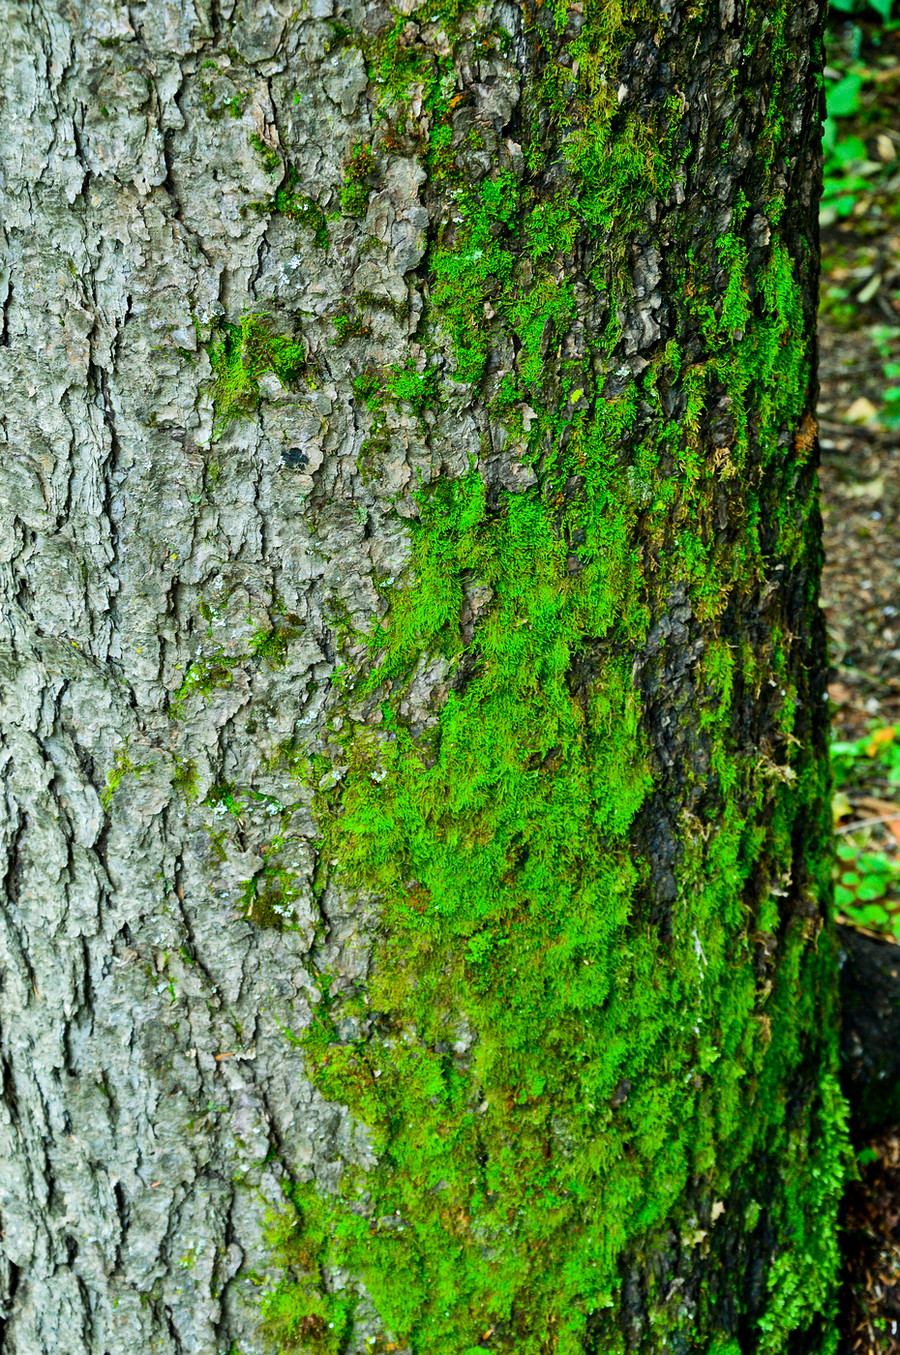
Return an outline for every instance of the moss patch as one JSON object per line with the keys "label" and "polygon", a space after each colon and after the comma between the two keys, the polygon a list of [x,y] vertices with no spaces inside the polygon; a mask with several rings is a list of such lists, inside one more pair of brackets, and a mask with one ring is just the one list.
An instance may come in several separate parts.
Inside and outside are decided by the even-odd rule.
{"label": "moss patch", "polygon": [[[319,794],[320,879],[379,897],[382,919],[377,959],[364,993],[324,1002],[303,1041],[318,1087],[368,1125],[379,1166],[367,1173],[347,1165],[336,1196],[294,1191],[300,1233],[316,1239],[296,1287],[298,1320],[347,1321],[321,1277],[333,1266],[361,1274],[390,1333],[423,1355],[459,1355],[486,1348],[536,1355],[623,1351],[623,1293],[630,1267],[647,1276],[647,1348],[736,1349],[722,1334],[716,1300],[748,1289],[754,1265],[765,1278],[750,1328],[768,1355],[785,1347],[791,1333],[831,1320],[836,1209],[846,1156],[843,1107],[834,1085],[833,989],[826,761],[809,708],[816,694],[784,601],[794,579],[804,628],[812,623],[818,545],[810,475],[811,330],[800,279],[806,259],[766,173],[734,192],[729,209],[698,243],[681,219],[668,334],[629,364],[622,330],[635,311],[634,259],[650,256],[652,203],[667,200],[689,147],[677,94],[636,110],[618,93],[617,58],[630,42],[663,32],[656,9],[612,3],[591,7],[582,29],[566,40],[567,11],[544,8],[535,19],[541,78],[523,102],[525,176],[498,165],[480,182],[459,183],[443,132],[431,144],[434,181],[451,186],[443,228],[428,257],[434,321],[462,379],[523,431],[522,456],[541,470],[536,488],[510,495],[473,471],[419,492],[410,577],[390,594],[390,611],[349,696],[381,700],[381,724],[367,727],[342,708],[331,733],[348,771]],[[441,393],[411,369],[366,370],[354,390],[376,415],[390,398],[424,414]],[[399,714],[417,668],[438,655],[446,662],[445,694],[416,724]],[[697,1275],[710,1255],[695,1308],[670,1302],[676,1275]],[[404,19],[396,20],[385,81],[400,81]],[[699,41],[719,8],[696,5],[688,19]],[[461,624],[475,582],[486,600],[471,630]],[[658,704],[680,734],[669,769]],[[777,110],[765,121],[775,155],[786,132]],[[755,19],[748,53],[768,51],[768,29]],[[278,1298],[286,1322],[295,1290],[285,1281]],[[659,880],[667,832],[672,889]],[[769,232],[762,252],[750,228],[761,219]],[[338,1038],[350,1016],[359,1036]],[[766,731],[753,745],[748,720]]]}
{"label": "moss patch", "polygon": [[287,386],[291,386],[301,378],[305,370],[306,356],[304,346],[297,338],[273,332],[271,316],[248,313],[242,316],[237,324],[226,323],[220,326],[218,339],[210,347],[210,359],[214,376],[212,391],[216,409],[213,437],[219,437],[232,419],[250,416],[258,406],[260,397],[259,378],[271,370]]}

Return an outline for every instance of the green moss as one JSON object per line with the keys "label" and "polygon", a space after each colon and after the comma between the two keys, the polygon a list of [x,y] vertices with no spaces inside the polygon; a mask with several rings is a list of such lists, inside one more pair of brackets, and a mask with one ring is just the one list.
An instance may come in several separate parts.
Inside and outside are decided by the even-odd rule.
{"label": "green moss", "polygon": [[375,164],[371,146],[366,144],[355,146],[345,172],[345,177],[340,196],[341,210],[345,215],[353,217],[364,217],[368,207],[370,188],[367,181],[374,169]]}
{"label": "green moss", "polygon": [[102,806],[106,810],[110,809],[114,795],[126,776],[131,775],[138,777],[144,770],[149,770],[157,765],[157,761],[140,764],[133,763],[127,747],[114,752],[114,765],[108,775],[106,786],[100,797]]}
{"label": "green moss", "polygon": [[196,762],[192,759],[176,759],[176,772],[173,783],[176,789],[180,790],[188,801],[196,800],[198,793],[199,770]]}
{"label": "green moss", "polygon": [[[516,369],[495,376],[493,413],[512,420],[524,398],[535,408],[531,456],[543,456],[541,486],[492,499],[476,471],[420,490],[409,578],[390,593],[386,623],[371,640],[367,676],[341,675],[347,697],[381,697],[381,725],[354,723],[349,699],[332,736],[343,745],[340,781],[310,771],[323,843],[317,884],[364,890],[381,900],[380,942],[353,1041],[337,1038],[347,1007],[327,995],[302,1042],[319,1089],[367,1124],[379,1165],[367,1174],[348,1165],[334,1197],[296,1189],[302,1277],[277,1290],[285,1326],[347,1321],[320,1281],[325,1267],[362,1275],[385,1325],[418,1355],[458,1355],[483,1344],[524,1355],[623,1349],[617,1315],[623,1258],[648,1255],[674,1229],[686,1250],[715,1240],[715,1224],[701,1228],[685,1202],[692,1181],[741,1211],[746,1246],[762,1221],[777,1241],[760,1335],[765,1355],[786,1348],[791,1332],[831,1316],[836,1205],[846,1163],[843,1109],[833,1081],[833,939],[818,923],[831,906],[829,854],[810,847],[794,913],[781,912],[798,834],[826,842],[828,775],[824,757],[797,745],[793,730],[800,678],[789,637],[774,618],[765,644],[735,646],[724,618],[780,564],[801,564],[814,550],[809,506],[770,489],[807,457],[811,355],[795,261],[774,229],[768,261],[749,278],[745,223],[751,204],[739,195],[728,231],[687,259],[679,301],[683,329],[703,342],[690,361],[672,339],[636,379],[624,367],[615,399],[597,394],[593,371],[604,370],[619,333],[615,296],[627,294],[626,247],[652,198],[667,194],[684,151],[679,98],[646,116],[618,108],[614,55],[656,9],[611,0],[590,13],[563,66],[548,35],[536,112],[549,110],[571,181],[546,202],[509,172],[496,170],[477,186],[458,182],[442,112],[428,152],[436,184],[454,183],[445,228],[428,256],[433,309],[463,380],[484,382],[490,353],[516,350]],[[677,825],[676,896],[666,934],[652,916],[652,863],[642,845],[659,780],[633,675],[651,657],[673,583],[681,582],[706,645],[696,667],[697,741],[706,751],[716,807],[701,818],[685,809]],[[575,313],[575,290],[559,280],[582,239],[604,255],[593,284],[611,315],[582,362],[562,355]],[[438,403],[436,377],[396,368],[364,371],[353,390],[379,418],[390,399],[421,414]],[[662,1274],[651,1296],[654,1349],[671,1336],[728,1355],[735,1345],[715,1336],[711,1294],[694,1319],[665,1304],[673,1275]],[[398,713],[413,676],[427,657],[445,658],[449,692],[431,727],[413,729]],[[747,751],[738,696],[783,688],[777,722],[784,746]],[[383,81],[399,99],[412,64],[399,16],[383,48]],[[459,622],[474,579],[488,598],[471,636]],[[766,978],[756,968],[761,936],[778,935],[778,964]],[[531,170],[545,169],[535,134],[525,144]],[[686,751],[678,766],[686,785],[701,776]],[[716,410],[727,411],[720,443],[707,434]],[[682,399],[681,418],[665,416],[662,393]],[[720,487],[727,486],[728,531],[716,517]],[[797,431],[789,469],[778,436]]]}
{"label": "green moss", "polygon": [[285,625],[258,632],[251,639],[250,650],[254,657],[264,660],[271,669],[282,669],[286,665],[288,645],[302,633],[298,626]]}
{"label": "green moss", "polygon": [[435,410],[439,407],[440,401],[438,385],[438,372],[433,368],[427,368],[420,373],[412,364],[402,368],[395,365],[390,369],[386,385],[386,395],[396,405],[407,404],[419,419],[427,409]]}
{"label": "green moss", "polygon": [[223,651],[213,656],[202,657],[191,664],[180,687],[173,693],[170,701],[169,714],[171,719],[182,719],[184,714],[184,704],[189,697],[197,693],[207,696],[216,689],[231,687],[232,681],[232,670],[240,661],[239,657],[227,654]]}
{"label": "green moss", "polygon": [[289,1277],[282,1280],[263,1297],[264,1333],[277,1344],[278,1351],[299,1351],[306,1355],[338,1355],[345,1349],[350,1330],[351,1302],[347,1296],[327,1293],[321,1268],[327,1249],[327,1227],[324,1210],[315,1198],[306,1194],[303,1209],[288,1206],[279,1214],[270,1213],[267,1230],[269,1244],[285,1261],[290,1268]]}
{"label": "green moss", "polygon": [[295,338],[274,333],[269,315],[248,313],[242,316],[237,325],[226,323],[220,326],[218,339],[210,347],[210,359],[214,377],[212,389],[217,414],[213,436],[219,437],[232,419],[250,416],[256,409],[260,399],[259,378],[269,371],[274,372],[282,383],[289,386],[297,382],[305,372],[306,355],[302,342]]}
{"label": "green moss", "polygon": [[266,172],[271,174],[277,172],[281,167],[281,160],[278,150],[266,144],[258,134],[254,133],[249,138],[250,144],[257,153]]}
{"label": "green moss", "polygon": [[382,379],[374,369],[369,367],[357,376],[352,383],[354,394],[359,401],[365,404],[373,413],[381,409],[384,398],[384,384]]}
{"label": "green moss", "polygon": [[366,336],[369,332],[361,317],[344,314],[339,314],[332,317],[338,337],[333,341],[338,346],[347,342],[352,338]]}
{"label": "green moss", "polygon": [[295,189],[300,177],[294,165],[288,165],[284,181],[274,193],[263,200],[250,202],[247,207],[261,214],[279,213],[309,229],[317,246],[323,249],[328,247],[327,219],[319,204],[310,196],[297,193]]}

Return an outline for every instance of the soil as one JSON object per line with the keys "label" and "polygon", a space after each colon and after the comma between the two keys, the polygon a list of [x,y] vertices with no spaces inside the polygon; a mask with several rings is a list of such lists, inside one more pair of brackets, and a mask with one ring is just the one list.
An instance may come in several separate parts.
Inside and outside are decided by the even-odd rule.
{"label": "soil", "polygon": [[[850,19],[834,25],[829,37],[826,92],[853,71],[863,74],[857,110],[833,122],[838,144],[857,136],[868,158],[846,177],[848,192],[839,211],[834,209],[843,181],[834,153],[826,163],[826,192],[823,216],[820,333],[820,480],[825,549],[822,602],[830,636],[830,683],[834,740],[853,742],[900,724],[900,399],[900,157],[900,33]],[[858,1154],[859,1178],[851,1184],[843,1205],[843,1287],[840,1316],[842,1355],[900,1355],[900,1126],[874,1127],[858,1119],[851,1126]],[[852,841],[859,850],[877,852],[900,864],[900,808],[892,821],[891,806],[900,802],[900,785],[889,783],[882,765],[875,760],[841,787],[847,798],[834,806],[839,841]],[[898,942],[877,930],[867,935],[900,954]]]}

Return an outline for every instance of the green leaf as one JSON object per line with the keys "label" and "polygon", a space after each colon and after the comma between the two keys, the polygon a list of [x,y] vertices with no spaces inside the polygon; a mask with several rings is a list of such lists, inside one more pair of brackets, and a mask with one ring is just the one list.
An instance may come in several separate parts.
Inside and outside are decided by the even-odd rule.
{"label": "green leaf", "polygon": [[838,906],[844,908],[848,908],[852,906],[855,900],[855,894],[851,891],[838,884],[835,889],[835,900]]}
{"label": "green leaf", "polygon": [[875,877],[870,877],[862,881],[857,891],[857,899],[867,902],[882,898],[885,893],[885,882]]}
{"label": "green leaf", "polygon": [[888,22],[891,18],[892,0],[868,0],[870,7],[876,11],[881,17],[884,22]]}
{"label": "green leaf", "polygon": [[858,920],[864,925],[876,928],[884,928],[890,921],[889,916],[884,908],[871,905],[860,910],[858,914]]}
{"label": "green leaf", "polygon": [[889,878],[897,872],[893,862],[882,852],[862,852],[858,860],[858,867],[865,875],[876,874]]}
{"label": "green leaf", "polygon": [[867,159],[867,151],[865,143],[859,137],[848,137],[834,145],[831,155],[836,162],[843,166],[854,161]]}
{"label": "green leaf", "polygon": [[847,195],[836,200],[832,205],[834,209],[840,217],[846,217],[850,215],[855,207],[856,199],[853,195]]}
{"label": "green leaf", "polygon": [[845,77],[832,86],[826,97],[826,105],[829,118],[851,116],[859,109],[859,96],[862,85],[862,79],[860,75],[852,74]]}

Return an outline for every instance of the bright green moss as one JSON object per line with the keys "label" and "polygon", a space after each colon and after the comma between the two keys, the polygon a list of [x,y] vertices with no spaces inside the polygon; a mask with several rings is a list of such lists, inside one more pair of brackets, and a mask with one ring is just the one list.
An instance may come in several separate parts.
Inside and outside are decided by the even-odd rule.
{"label": "bright green moss", "polygon": [[387,382],[387,396],[395,405],[408,404],[416,416],[421,418],[426,409],[436,409],[440,403],[437,372],[433,367],[420,372],[410,365],[402,368],[395,365],[391,369]]}
{"label": "bright green moss", "polygon": [[[571,47],[580,71],[548,59],[538,102],[555,117],[578,192],[541,203],[508,171],[454,190],[451,217],[430,257],[432,301],[462,379],[481,384],[496,330],[517,342],[517,370],[498,381],[493,412],[508,418],[526,395],[536,414],[528,456],[544,456],[541,487],[492,500],[476,471],[420,490],[409,579],[392,591],[386,625],[370,642],[370,669],[353,694],[381,696],[381,724],[364,727],[341,711],[344,777],[320,790],[321,877],[380,899],[380,943],[365,993],[342,1005],[327,993],[302,1043],[322,1094],[348,1105],[368,1129],[377,1168],[346,1168],[336,1196],[294,1191],[300,1234],[315,1238],[301,1284],[278,1289],[283,1322],[347,1320],[315,1272],[323,1264],[361,1274],[388,1329],[418,1355],[462,1355],[484,1345],[522,1355],[567,1355],[623,1349],[616,1313],[623,1260],[675,1228],[687,1250],[716,1240],[687,1213],[686,1186],[701,1178],[720,1201],[741,1201],[748,1238],[763,1216],[778,1242],[760,1336],[769,1355],[818,1315],[830,1317],[836,1207],[844,1170],[845,1135],[828,1026],[834,962],[831,936],[817,925],[828,906],[830,861],[810,844],[801,909],[781,925],[798,823],[826,837],[827,766],[792,740],[795,700],[788,638],[773,621],[766,644],[738,646],[723,631],[726,608],[768,579],[773,558],[795,564],[811,550],[810,523],[785,493],[774,524],[759,485],[781,473],[783,430],[796,429],[799,464],[810,392],[810,354],[794,260],[776,234],[766,265],[749,279],[745,199],[738,197],[729,230],[687,262],[681,299],[686,327],[702,336],[703,352],[689,364],[674,339],[611,400],[596,395],[591,362],[568,362],[554,352],[574,318],[574,290],[558,276],[581,234],[609,247],[612,265],[596,285],[613,302],[629,230],[674,181],[682,103],[671,97],[654,118],[618,110],[614,52],[651,10],[608,0]],[[634,677],[674,584],[683,583],[706,645],[697,663],[697,741],[703,739],[719,807],[703,820],[682,811],[668,937],[650,916],[650,866],[638,830],[658,784]],[[715,1336],[711,1300],[692,1318],[665,1302],[671,1277],[662,1276],[651,1319],[656,1347],[675,1332],[698,1347],[734,1355],[734,1344]],[[735,693],[783,686],[778,722],[784,747],[745,750]],[[417,666],[441,655],[449,691],[432,723],[413,727],[398,712]],[[418,372],[400,369],[358,377],[355,393],[378,414],[390,398],[426,411]],[[488,600],[470,640],[459,621],[473,582]],[[779,932],[778,966],[761,979],[755,962],[761,937]],[[606,361],[620,326],[613,304],[605,334],[589,336],[597,366]],[[450,179],[449,137],[431,139],[431,170]],[[684,395],[681,418],[664,417],[660,391]],[[358,1039],[338,1040],[338,1021],[350,1013],[362,1023]],[[704,431],[724,389],[721,442]],[[727,533],[717,520],[716,489],[729,484]],[[802,1074],[811,1087],[799,1110],[790,1097]],[[682,777],[699,777],[685,751]]]}

